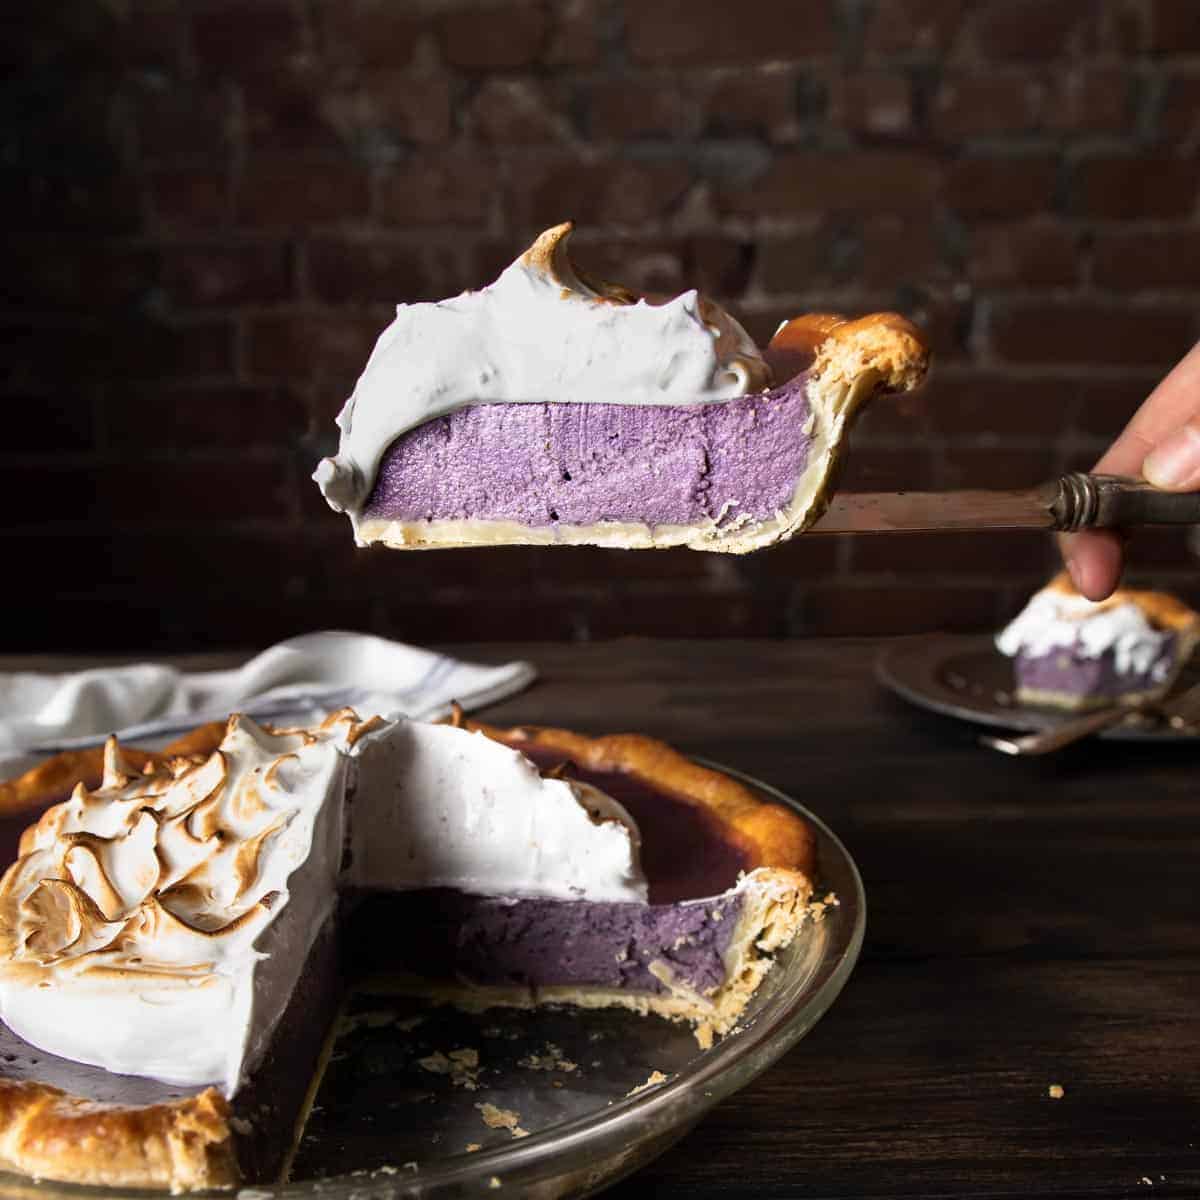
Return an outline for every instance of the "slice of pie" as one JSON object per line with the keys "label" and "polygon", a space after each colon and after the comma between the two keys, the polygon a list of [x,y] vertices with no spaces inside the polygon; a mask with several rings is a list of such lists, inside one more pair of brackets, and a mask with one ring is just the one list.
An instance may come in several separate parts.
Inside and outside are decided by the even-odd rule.
{"label": "slice of pie", "polygon": [[1161,696],[1168,690],[1192,654],[1200,637],[1200,615],[1176,598],[1164,592],[1120,589],[1103,602],[1093,602],[1080,595],[1064,571],[1032,597],[1024,609],[996,638],[997,649],[1013,660],[1019,703],[1080,710],[1120,703],[1139,703]]}
{"label": "slice of pie", "polygon": [[623,288],[590,280],[571,263],[566,248],[571,225],[550,228],[490,286],[443,302],[403,305],[382,335],[338,421],[342,434],[337,455],[322,461],[314,475],[331,507],[350,516],[358,543],[414,548],[516,544],[585,544],[629,548],[680,546],[740,554],[800,533],[825,510],[850,423],[864,402],[878,391],[908,391],[923,379],[929,356],[923,338],[905,318],[885,312],[853,321],[826,315],[804,316],[782,326],[764,356],[734,318],[692,290],[663,303],[650,303]]}
{"label": "slice of pie", "polygon": [[[307,730],[273,730],[233,716],[215,751],[135,767],[110,741],[98,788],[79,787],[25,829],[18,858],[0,884],[0,1165],[25,1174],[70,1181],[180,1190],[278,1178],[297,1139],[346,978],[365,971],[390,973],[429,995],[465,1003],[615,1005],[692,1021],[703,1042],[730,1028],[773,960],[812,911],[813,840],[805,822],[720,773],[696,766],[660,742],[633,736],[591,739],[559,730],[505,730],[359,718],[346,710]],[[565,757],[577,764],[573,777],[560,778]],[[32,785],[15,791],[35,803]]]}

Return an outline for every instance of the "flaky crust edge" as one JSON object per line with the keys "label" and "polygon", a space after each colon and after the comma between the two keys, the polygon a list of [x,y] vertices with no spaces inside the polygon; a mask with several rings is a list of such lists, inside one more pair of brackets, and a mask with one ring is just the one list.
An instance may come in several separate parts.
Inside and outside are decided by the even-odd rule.
{"label": "flaky crust edge", "polygon": [[147,1106],[123,1106],[80,1099],[43,1083],[0,1079],[0,1166],[33,1178],[94,1185],[167,1189],[175,1193],[197,1189],[231,1187],[239,1181],[226,1099],[211,1087],[194,1096]]}
{"label": "flaky crust edge", "polygon": [[407,550],[512,545],[585,545],[629,549],[659,549],[681,546],[696,550],[740,554],[756,551],[801,533],[819,519],[827,509],[851,425],[868,400],[879,392],[906,392],[918,386],[928,370],[930,350],[922,334],[910,321],[896,313],[880,312],[852,320],[837,314],[806,314],[783,324],[768,348],[778,358],[793,358],[795,366],[808,369],[807,397],[810,403],[813,439],[807,463],[785,508],[766,521],[736,518],[721,526],[714,520],[681,525],[649,526],[643,523],[610,521],[580,526],[529,527],[516,522],[485,520],[435,520],[429,521],[361,520],[357,529],[358,543]]}
{"label": "flaky crust edge", "polygon": [[622,772],[665,790],[706,810],[730,833],[749,858],[750,868],[776,868],[812,876],[815,870],[815,837],[807,821],[786,807],[764,801],[748,787],[726,774],[697,764],[663,741],[644,735],[627,733],[593,737],[558,728],[539,726],[498,727],[464,719],[461,724],[518,749],[535,748],[551,751],[589,770]]}

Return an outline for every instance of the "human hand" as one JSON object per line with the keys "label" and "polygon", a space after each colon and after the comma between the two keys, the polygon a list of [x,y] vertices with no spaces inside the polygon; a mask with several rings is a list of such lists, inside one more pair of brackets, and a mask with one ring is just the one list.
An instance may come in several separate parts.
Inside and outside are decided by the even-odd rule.
{"label": "human hand", "polygon": [[[1199,341],[1144,401],[1115,442],[1094,466],[1095,473],[1140,476],[1161,489],[1180,492],[1200,491],[1200,345]],[[1118,585],[1123,565],[1123,545],[1118,535],[1108,531],[1088,531],[1060,537],[1060,548],[1076,589],[1091,600],[1102,600]]]}

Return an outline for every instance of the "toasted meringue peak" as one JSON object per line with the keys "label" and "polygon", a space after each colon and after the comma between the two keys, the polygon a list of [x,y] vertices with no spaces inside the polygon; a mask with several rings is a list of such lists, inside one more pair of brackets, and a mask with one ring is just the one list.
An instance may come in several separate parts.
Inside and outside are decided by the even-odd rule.
{"label": "toasted meringue peak", "polygon": [[727,401],[770,386],[770,369],[752,340],[732,316],[693,290],[653,304],[625,287],[592,279],[575,267],[567,249],[573,226],[568,222],[547,230],[488,287],[439,302],[398,306],[395,320],[381,334],[352,395],[337,418],[341,433],[338,454],[321,462],[313,475],[331,507],[349,514],[357,532],[360,513],[373,488],[380,461],[393,441],[418,425],[470,405],[501,403],[596,403],[638,405],[687,405]]}

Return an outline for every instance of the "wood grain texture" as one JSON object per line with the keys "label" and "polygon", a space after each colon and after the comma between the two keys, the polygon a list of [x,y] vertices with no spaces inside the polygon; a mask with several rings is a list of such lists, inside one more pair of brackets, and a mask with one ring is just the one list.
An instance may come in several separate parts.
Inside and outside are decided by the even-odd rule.
{"label": "wood grain texture", "polygon": [[[1047,761],[1009,759],[981,749],[970,726],[915,711],[878,689],[871,672],[880,639],[799,642],[614,642],[577,646],[538,644],[458,647],[463,656],[486,662],[528,657],[542,672],[532,689],[486,711],[495,724],[552,723],[592,734],[637,730],[744,770],[796,796],[829,822],[861,865],[868,896],[868,937],[859,967],[830,1013],[784,1060],[723,1106],[650,1168],[606,1194],[618,1200],[755,1196],[835,1200],[928,1197],[1079,1197],[1200,1196],[1200,964],[1195,879],[1200,858],[1199,747],[1088,742]],[[0,660],[0,669],[44,665],[24,658]],[[1066,1089],[1062,1100],[1048,1098],[1051,1083]]]}

